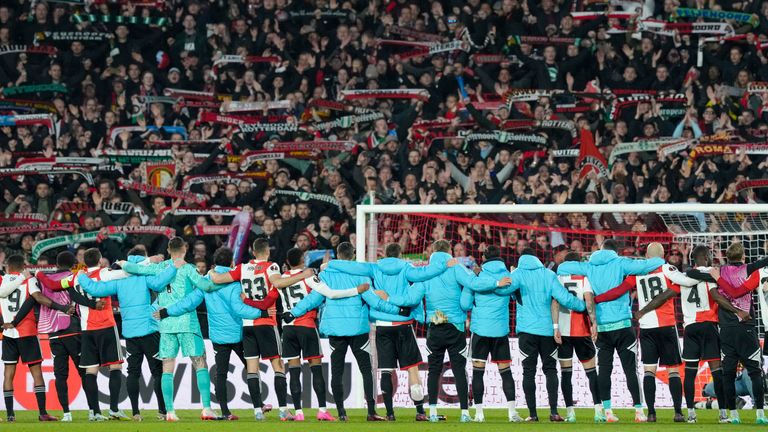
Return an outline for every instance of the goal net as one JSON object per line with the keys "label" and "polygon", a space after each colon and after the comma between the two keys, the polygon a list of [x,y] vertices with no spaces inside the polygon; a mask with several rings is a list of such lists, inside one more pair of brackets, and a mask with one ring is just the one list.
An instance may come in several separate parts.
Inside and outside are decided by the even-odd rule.
{"label": "goal net", "polygon": [[[604,239],[613,238],[620,244],[619,254],[628,257],[644,257],[647,245],[656,241],[664,245],[666,261],[684,270],[690,268],[690,251],[697,245],[708,245],[712,251],[715,264],[724,263],[725,250],[732,243],[738,241],[744,245],[747,263],[768,255],[768,205],[634,204],[598,205],[358,205],[356,240],[358,260],[373,261],[383,256],[384,246],[395,241],[402,246],[404,257],[417,265],[424,265],[429,257],[431,245],[436,240],[448,240],[453,248],[453,256],[468,267],[482,265],[482,253],[489,244],[501,247],[503,258],[508,266],[516,266],[522,250],[528,247],[533,248],[544,265],[553,269],[562,261],[567,252],[576,251],[586,260],[590,253],[598,249]],[[697,396],[710,379],[708,368],[702,364],[697,379]],[[626,389],[620,367],[615,367],[614,394]],[[509,310],[512,330],[509,336],[514,336],[515,303],[511,301]],[[680,300],[676,297],[679,332],[683,334]],[[762,338],[766,327],[757,306],[759,331]],[[427,329],[417,323],[417,336],[424,337]],[[585,393],[579,400],[588,405],[592,399]],[[659,393],[671,404],[667,390]],[[516,341],[513,337],[513,357],[516,357]],[[666,383],[665,372],[660,372],[659,378]],[[580,386],[585,392],[588,386]],[[580,388],[575,381],[574,389]]]}

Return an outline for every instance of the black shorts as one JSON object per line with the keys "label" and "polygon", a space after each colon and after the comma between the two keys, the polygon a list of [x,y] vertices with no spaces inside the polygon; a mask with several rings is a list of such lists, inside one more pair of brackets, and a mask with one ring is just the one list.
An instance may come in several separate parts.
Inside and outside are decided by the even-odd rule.
{"label": "black shorts", "polygon": [[584,363],[594,358],[596,354],[596,348],[590,336],[578,337],[562,336],[562,343],[558,347],[558,360],[572,360],[574,352],[580,362]]}
{"label": "black shorts", "polygon": [[628,350],[636,354],[637,352],[637,340],[633,328],[628,327],[620,329],[602,332],[598,332],[598,337],[596,343],[596,347],[599,352],[598,355],[602,352],[610,352],[610,357],[606,356],[612,363],[613,359],[613,351],[620,354]]}
{"label": "black shorts", "polygon": [[378,368],[384,370],[393,370],[397,368],[399,363],[400,369],[405,370],[423,363],[422,357],[417,342],[415,334],[411,325],[382,326],[378,325],[376,328],[376,343]]}
{"label": "black shorts", "polygon": [[536,362],[539,357],[542,359],[542,363],[546,365],[550,363],[556,368],[556,360],[558,348],[553,336],[536,335],[528,333],[518,333],[518,348],[524,360],[522,360],[524,367],[527,362]]}
{"label": "black shorts", "polygon": [[88,330],[82,332],[81,352],[80,363],[79,367],[84,368],[106,366],[122,363],[124,360],[120,344],[118,331],[116,326],[97,330]]}
{"label": "black shorts", "polygon": [[264,325],[259,326],[245,326],[243,329],[243,341],[242,339],[244,354],[246,359],[260,358],[263,360],[269,360],[281,357],[281,346],[279,342],[278,331],[276,326]]}
{"label": "black shorts", "polygon": [[470,340],[471,352],[471,357],[472,361],[486,362],[490,354],[492,363],[502,363],[511,361],[511,354],[508,336],[496,337],[487,337],[478,335],[473,333]]}
{"label": "black shorts", "polygon": [[680,351],[678,334],[675,326],[662,327],[640,330],[640,338],[641,358],[643,365],[650,366],[654,366],[658,365],[665,366],[676,366],[682,363]]}
{"label": "black shorts", "polygon": [[318,359],[323,357],[321,350],[319,333],[316,328],[305,327],[301,326],[288,325],[284,326],[282,339],[283,351],[282,357],[286,360],[296,359],[301,357],[305,360]]}
{"label": "black shorts", "polygon": [[720,342],[717,324],[713,322],[692,323],[685,327],[685,331],[683,341],[682,359],[687,362],[692,361],[701,361],[720,360]]}
{"label": "black shorts", "polygon": [[754,326],[748,326],[739,324],[739,325],[723,327],[720,328],[720,338],[721,348],[724,360],[728,357],[742,362],[752,360],[760,364],[762,360],[757,331]]}
{"label": "black shorts", "polygon": [[443,363],[446,350],[451,360],[456,362],[460,355],[465,361],[469,354],[469,349],[464,331],[458,330],[453,324],[447,323],[437,325],[431,324],[428,329],[426,341],[426,347],[428,354],[428,360],[430,363],[435,362]]}
{"label": "black shorts", "polygon": [[41,363],[43,359],[39,340],[37,336],[25,336],[27,337],[15,338],[7,337],[3,338],[2,347],[2,359],[4,364],[16,364],[20,357],[22,364],[34,364]]}
{"label": "black shorts", "polygon": [[370,354],[370,342],[369,333],[352,336],[329,336],[328,339],[331,350],[335,352],[341,348],[346,354],[347,348],[351,348],[354,353],[361,351],[364,351]]}

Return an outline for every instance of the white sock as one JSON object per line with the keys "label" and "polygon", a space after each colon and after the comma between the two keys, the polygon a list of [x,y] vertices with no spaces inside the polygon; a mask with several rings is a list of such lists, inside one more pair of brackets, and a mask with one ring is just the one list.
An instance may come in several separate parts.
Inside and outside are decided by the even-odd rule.
{"label": "white sock", "polygon": [[696,412],[695,414],[695,408],[688,408],[688,415],[691,416],[695,416]]}
{"label": "white sock", "polygon": [[607,408],[606,410],[605,408],[605,412],[606,416],[613,414],[611,408]]}
{"label": "white sock", "polygon": [[320,413],[324,413],[327,412],[327,408],[325,407],[322,407],[318,408],[318,409]]}
{"label": "white sock", "polygon": [[644,408],[642,407],[636,407],[635,409],[636,413],[644,413]]}
{"label": "white sock", "polygon": [[279,408],[279,412],[281,412],[281,413],[286,411],[287,409],[287,407],[286,406],[282,406],[280,407]]}
{"label": "white sock", "polygon": [[570,415],[575,414],[575,412],[574,407],[570,406],[572,407],[566,407],[567,414]]}
{"label": "white sock", "polygon": [[300,415],[299,414],[303,415],[303,410],[301,409],[297,409],[296,411],[296,415]]}
{"label": "white sock", "polygon": [[429,412],[430,416],[437,416],[437,406],[435,405],[430,405],[429,408]]}
{"label": "white sock", "polygon": [[601,404],[595,404],[594,409],[595,409],[595,413],[599,415],[600,414],[602,414],[603,410],[603,408]]}
{"label": "white sock", "polygon": [[469,414],[469,410],[467,409],[462,409],[461,411],[461,415],[464,416],[466,415],[468,418]]}
{"label": "white sock", "polygon": [[476,416],[484,416],[483,409],[483,405],[481,404],[477,404],[475,405],[476,411]]}
{"label": "white sock", "polygon": [[738,410],[730,410],[730,414],[732,418],[739,418],[739,415]]}
{"label": "white sock", "polygon": [[725,409],[721,409],[719,410],[720,412],[720,416],[723,417],[727,417],[728,415],[727,410]]}
{"label": "white sock", "polygon": [[764,417],[764,410],[762,409],[757,409],[756,412],[756,416],[759,417]]}
{"label": "white sock", "polygon": [[258,408],[254,408],[254,414],[262,413],[263,412],[262,408],[256,407]]}

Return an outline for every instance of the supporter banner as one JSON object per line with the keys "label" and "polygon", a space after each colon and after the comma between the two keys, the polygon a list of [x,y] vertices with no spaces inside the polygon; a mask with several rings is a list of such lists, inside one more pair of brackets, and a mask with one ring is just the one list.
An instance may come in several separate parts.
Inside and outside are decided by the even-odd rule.
{"label": "supporter banner", "polygon": [[379,99],[415,99],[425,101],[429,99],[429,92],[425,89],[379,89],[375,90],[341,90],[341,100]]}
{"label": "supporter banner", "polygon": [[134,204],[129,202],[116,202],[106,201],[102,203],[102,210],[109,214],[130,214],[134,209]]}
{"label": "supporter banner", "polygon": [[54,119],[52,114],[26,114],[24,115],[0,116],[0,126],[32,126],[41,125],[46,126],[51,134],[54,134]]}
{"label": "supporter banner", "polygon": [[51,175],[74,174],[82,176],[87,181],[89,185],[95,185],[91,174],[83,169],[59,167],[54,167],[47,169],[39,169],[35,170],[31,169],[4,168],[0,168],[0,177],[34,175]]}
{"label": "supporter banner", "polygon": [[[58,51],[56,47],[50,46],[39,46],[17,45],[5,45],[0,47],[0,56],[8,54],[17,54],[21,53],[30,54],[41,54],[51,56],[56,55]],[[3,89],[5,94],[5,92],[8,88]]]}
{"label": "supporter banner", "polygon": [[98,42],[110,39],[114,36],[110,33],[98,32],[51,32],[47,31],[45,32],[41,32],[35,33],[35,41],[42,41],[46,40],[55,41],[70,41],[93,42]]}
{"label": "supporter banner", "polygon": [[0,213],[0,223],[26,223],[47,222],[48,218],[46,215],[39,213],[20,213],[4,214]]}
{"label": "supporter banner", "polygon": [[304,201],[314,200],[328,203],[333,205],[339,208],[339,210],[343,210],[343,209],[339,201],[334,197],[330,195],[311,193],[302,191],[279,190],[279,189],[272,192],[276,195],[291,196],[297,197],[299,200]]}
{"label": "supporter banner", "polygon": [[193,228],[194,234],[198,236],[217,235],[229,235],[232,229],[232,227],[228,225],[195,225]]}
{"label": "supporter banner", "polygon": [[328,130],[332,128],[338,127],[346,129],[357,123],[369,122],[385,118],[384,114],[380,112],[372,112],[370,113],[350,116],[346,116],[330,121],[313,124],[306,127],[311,130]]}
{"label": "supporter banner", "polygon": [[97,238],[97,242],[100,242],[107,238],[111,235],[120,234],[135,235],[139,234],[144,235],[148,234],[151,235],[161,235],[170,238],[175,237],[176,230],[173,228],[161,226],[129,226],[125,225],[123,226],[106,226],[100,230]]}
{"label": "supporter banner", "polygon": [[213,92],[209,92],[188,90],[173,88],[165,88],[163,94],[168,97],[181,98],[188,100],[213,101],[216,99]]}
{"label": "supporter banner", "polygon": [[50,113],[56,113],[57,111],[54,105],[49,102],[18,99],[0,99],[0,111],[7,110],[37,110],[46,111]]}
{"label": "supporter banner", "polygon": [[[35,243],[32,249],[31,260],[32,263],[36,263],[41,254],[51,249],[68,246],[74,247],[74,245],[84,243],[91,243],[96,242],[99,236],[99,232],[95,231],[68,235],[41,240]],[[121,242],[125,239],[125,234],[111,234],[106,237]]]}
{"label": "supporter banner", "polygon": [[[176,392],[174,403],[176,409],[200,409],[200,396],[196,384],[195,369],[188,357],[178,357],[174,376]],[[366,408],[362,379],[352,352],[348,349],[344,362],[344,404],[347,409]],[[251,409],[252,405],[246,379],[246,371],[241,362],[232,360],[228,377],[228,404],[231,409]],[[485,372],[485,385],[484,404],[485,408],[507,408],[498,368],[488,367]],[[153,413],[157,408],[157,401],[153,389],[151,372],[147,363],[142,361],[142,372],[139,379],[139,408]],[[626,386],[626,378],[621,367],[614,367],[611,379],[611,398],[614,408],[632,408],[632,401]],[[522,367],[517,338],[510,338],[512,357],[511,369],[515,380],[518,408],[522,415],[527,415],[522,387]],[[451,368],[445,367],[439,381],[438,405],[458,408],[458,403]],[[573,373],[573,395],[576,407],[592,408],[592,399],[586,375],[579,369]],[[71,410],[88,410],[87,402],[76,368],[69,367],[70,395],[69,399]],[[414,407],[409,395],[408,372],[397,370],[394,374],[394,402],[396,407]],[[277,406],[277,401],[273,386],[274,374],[273,369],[262,362],[261,369],[261,393],[264,402]],[[14,396],[18,410],[37,411],[35,395],[31,386],[17,386]],[[317,407],[317,402],[308,363],[302,366],[302,401],[304,406]],[[662,368],[658,373],[656,401],[656,407],[672,407],[672,401],[667,387],[668,383]],[[322,338],[319,343],[324,354],[321,367],[325,378],[327,394],[330,394],[330,346],[326,338]],[[101,370],[98,375],[99,401],[104,406],[109,405],[108,370]],[[545,378],[541,369],[537,368],[535,381],[538,405],[545,406],[547,399]],[[53,364],[48,339],[40,340],[43,357],[42,370],[52,370]],[[209,340],[204,340],[205,352],[211,375],[215,377],[216,371],[213,346]],[[699,371],[696,383],[696,395],[700,394],[703,386],[709,379],[708,367],[703,363]],[[48,409],[59,409],[55,386],[51,383],[47,388]],[[32,378],[27,365],[19,364],[16,375],[19,382],[31,382]],[[121,409],[128,409],[130,405],[126,392],[121,392],[119,402]],[[427,357],[426,340],[420,337],[417,341],[423,359]],[[427,379],[427,363],[419,365],[419,375],[425,384]],[[74,412],[75,420],[85,420],[85,412]],[[219,402],[211,386],[214,409]],[[328,396],[328,408],[334,408],[333,398]],[[472,363],[467,363],[467,374],[471,377]],[[278,416],[274,410],[266,416],[273,419]],[[382,396],[380,392],[376,396],[378,403],[382,404]],[[292,406],[293,402],[289,393],[287,405]],[[618,356],[614,355],[614,364],[620,364]],[[121,348],[125,354],[125,343],[121,340]]]}
{"label": "supporter banner", "polygon": [[146,178],[148,183],[154,186],[166,188],[167,187],[171,187],[176,173],[176,165],[175,161],[171,159],[170,162],[150,162],[145,164]]}
{"label": "supporter banner", "polygon": [[274,143],[269,141],[264,144],[264,149],[271,151],[350,151],[358,144],[353,141],[327,141],[279,142]]}
{"label": "supporter banner", "polygon": [[185,191],[180,191],[173,189],[156,187],[151,185],[135,182],[131,180],[119,180],[118,183],[121,188],[139,191],[151,196],[162,196],[174,198],[178,198],[189,201],[195,202],[199,204],[203,204],[207,201],[207,197],[202,194],[193,193]]}
{"label": "supporter banner", "polygon": [[580,130],[580,153],[576,163],[580,168],[580,177],[584,177],[594,170],[600,177],[608,177],[609,173],[607,167],[607,163],[604,157],[596,146],[592,132],[587,129]]}
{"label": "supporter banner", "polygon": [[673,15],[682,18],[701,18],[721,20],[733,20],[742,23],[747,23],[753,26],[757,25],[759,21],[755,15],[748,13],[729,11],[705,9],[700,9],[677,7]]}
{"label": "supporter banner", "polygon": [[687,140],[675,138],[661,138],[663,139],[649,140],[645,140],[630,142],[623,142],[616,145],[613,149],[609,157],[608,164],[610,168],[614,163],[618,156],[629,153],[636,152],[654,152],[658,150],[661,145],[679,143]]}
{"label": "supporter banner", "polygon": [[38,224],[18,226],[4,226],[0,227],[0,235],[18,234],[42,232],[57,231],[73,232],[78,229],[78,225],[73,223],[55,224],[49,224]]}
{"label": "supporter banner", "polygon": [[729,154],[734,154],[741,151],[746,154],[761,155],[768,155],[768,144],[728,143],[724,143],[720,144],[716,143],[703,143],[696,146],[690,151],[689,158],[689,163],[692,164],[698,157],[707,156]]}
{"label": "supporter banner", "polygon": [[231,229],[227,243],[227,247],[233,251],[233,265],[239,264],[244,250],[248,248],[247,242],[252,223],[252,215],[250,212],[242,211],[232,220]]}
{"label": "supporter banner", "polygon": [[91,14],[83,15],[75,13],[72,16],[74,22],[78,24],[85,22],[99,23],[130,24],[134,25],[163,26],[168,24],[168,19],[164,17],[155,18],[151,17],[112,15],[99,15]]}
{"label": "supporter banner", "polygon": [[126,164],[136,164],[148,161],[158,161],[173,160],[173,154],[171,150],[141,149],[104,149],[99,153],[105,156],[111,161]]}
{"label": "supporter banner", "polygon": [[291,102],[288,100],[280,100],[276,101],[264,101],[242,102],[237,101],[223,102],[220,107],[220,112],[223,113],[244,112],[268,110],[287,109],[291,109]]}

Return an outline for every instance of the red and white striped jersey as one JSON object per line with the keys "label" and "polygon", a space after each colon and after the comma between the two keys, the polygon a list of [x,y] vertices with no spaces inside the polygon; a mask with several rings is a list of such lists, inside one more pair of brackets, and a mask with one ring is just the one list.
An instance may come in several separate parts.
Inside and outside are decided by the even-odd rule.
{"label": "red and white striped jersey", "polygon": [[[709,322],[718,322],[718,305],[712,298],[710,294],[710,289],[717,288],[717,284],[709,282],[699,282],[694,285],[687,286],[681,284],[680,289],[681,307],[683,314],[684,327],[694,323]],[[698,267],[697,269],[708,274],[710,267]]]}
{"label": "red and white striped jersey", "polygon": [[[22,281],[16,289],[11,291],[9,295],[0,298],[0,309],[4,323],[9,323],[13,321],[24,303],[34,292],[40,292],[37,280],[33,277],[26,279],[21,275],[15,274]],[[4,329],[2,333],[4,337],[17,338],[37,335],[37,324],[34,312],[30,311],[14,328]],[[6,281],[11,275],[6,275],[3,279],[3,285]]]}
{"label": "red and white striped jersey", "polygon": [[[696,285],[698,281],[687,277],[673,266],[669,264],[665,264],[660,267],[645,275],[631,276],[627,279],[633,278],[637,292],[638,306],[640,310],[647,305],[651,300],[665,291],[671,289],[680,294],[680,285]],[[645,329],[672,326],[676,325],[676,319],[673,299],[669,299],[660,307],[646,314],[639,320],[640,328]]]}
{"label": "red and white striped jersey", "polygon": [[[275,289],[270,282],[270,277],[276,275],[281,275],[280,270],[278,265],[272,262],[259,260],[252,260],[247,263],[238,264],[234,269],[229,272],[230,276],[235,280],[240,280],[242,291],[249,299],[259,301],[267,297],[269,291]],[[276,308],[273,306],[268,309],[269,317],[252,320],[247,319],[243,320],[243,326],[260,326],[265,325],[272,326],[276,326]]]}
{"label": "red and white striped jersey", "polygon": [[[562,336],[579,337],[590,336],[590,324],[587,312],[576,312],[561,306],[559,308],[559,328]],[[558,279],[568,291],[583,301],[585,292],[593,292],[590,283],[586,277],[577,275],[559,275]]]}
{"label": "red and white striped jersey", "polygon": [[[93,309],[83,305],[77,304],[81,322],[81,327],[82,331],[98,330],[111,327],[116,325],[114,317],[112,301],[111,297],[106,297],[99,299],[104,302],[104,306],[101,310]],[[88,277],[96,281],[109,281],[128,277],[128,274],[121,270],[112,270],[108,268],[90,267],[84,272]],[[96,299],[84,291],[77,281],[77,277],[83,272],[79,272],[69,278],[62,280],[62,286],[73,286],[76,291],[89,299]]]}
{"label": "red and white striped jersey", "polygon": [[[304,298],[308,296],[311,291],[321,286],[326,285],[316,276],[306,278],[299,282],[279,290],[282,309],[285,312],[290,312],[293,307]],[[311,310],[304,315],[295,319],[290,323],[284,323],[284,325],[290,325],[316,328],[317,310]],[[303,271],[303,269],[292,269],[281,276],[285,278],[294,276]],[[329,290],[331,288],[323,287],[319,289],[327,288]]]}

